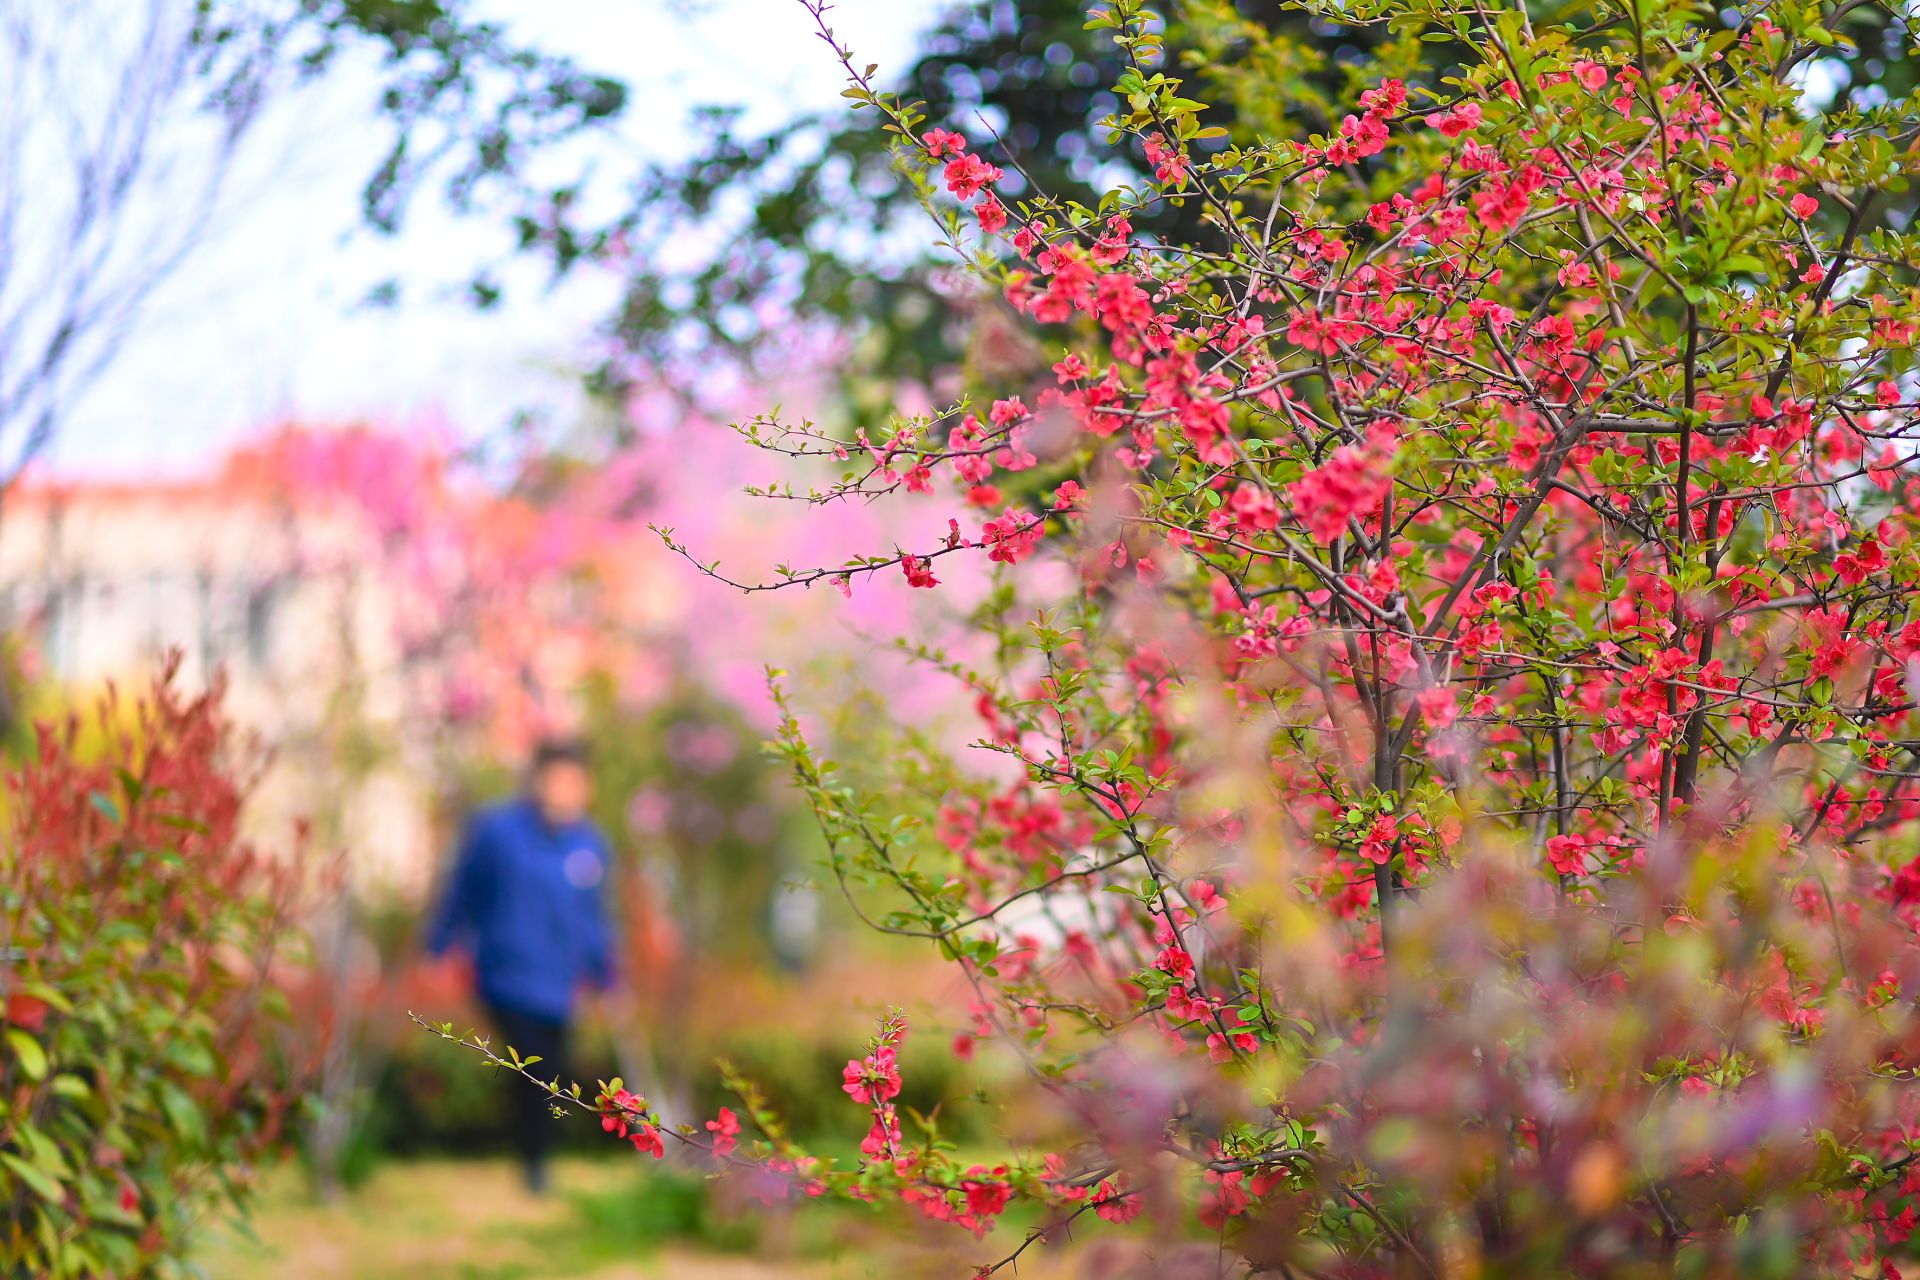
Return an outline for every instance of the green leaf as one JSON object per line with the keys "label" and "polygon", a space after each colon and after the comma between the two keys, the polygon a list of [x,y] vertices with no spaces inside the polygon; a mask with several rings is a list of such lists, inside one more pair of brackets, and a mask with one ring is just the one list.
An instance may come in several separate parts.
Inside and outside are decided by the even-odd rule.
{"label": "green leaf", "polygon": [[0,1162],[15,1173],[33,1190],[44,1199],[57,1205],[65,1200],[64,1190],[60,1184],[47,1173],[10,1152],[0,1152]]}
{"label": "green leaf", "polygon": [[10,1028],[7,1032],[7,1037],[22,1072],[29,1079],[37,1082],[45,1079],[48,1072],[48,1059],[44,1048],[31,1034],[20,1028]]}
{"label": "green leaf", "polygon": [[181,1040],[174,1044],[168,1054],[168,1060],[178,1067],[184,1074],[202,1078],[212,1076],[219,1068],[211,1047],[197,1040]]}
{"label": "green leaf", "polygon": [[71,1167],[55,1142],[39,1129],[29,1125],[16,1130],[21,1143],[36,1166],[55,1178],[65,1180],[73,1176]]}
{"label": "green leaf", "polygon": [[186,1092],[176,1085],[169,1082],[163,1085],[159,1094],[161,1106],[170,1124],[178,1135],[195,1143],[205,1139],[205,1118],[201,1110]]}
{"label": "green leaf", "polygon": [[77,1100],[86,1098],[92,1095],[92,1089],[86,1080],[79,1076],[69,1073],[63,1073],[55,1076],[50,1086],[50,1091],[57,1096]]}

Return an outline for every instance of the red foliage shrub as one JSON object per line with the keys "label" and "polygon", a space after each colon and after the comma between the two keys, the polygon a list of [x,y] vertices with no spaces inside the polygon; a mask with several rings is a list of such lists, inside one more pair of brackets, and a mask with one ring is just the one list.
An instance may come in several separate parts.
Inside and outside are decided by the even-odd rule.
{"label": "red foliage shrub", "polygon": [[6,1019],[0,1073],[0,1264],[10,1275],[87,1276],[146,1274],[182,1258],[209,1209],[245,1199],[249,1161],[282,1139],[304,1072],[290,1055],[278,978],[301,958],[294,914],[309,872],[303,837],[290,856],[270,856],[241,835],[241,812],[261,760],[221,718],[219,687],[196,697],[181,693],[170,670],[130,709],[109,693],[93,722],[41,727],[35,757],[6,776],[7,837],[0,849],[0,916]]}

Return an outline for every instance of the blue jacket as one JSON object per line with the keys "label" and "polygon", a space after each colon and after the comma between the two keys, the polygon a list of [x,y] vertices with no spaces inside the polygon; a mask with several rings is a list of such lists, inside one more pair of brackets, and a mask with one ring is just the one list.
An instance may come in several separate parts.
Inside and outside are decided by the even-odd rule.
{"label": "blue jacket", "polygon": [[602,889],[610,862],[606,841],[590,823],[578,822],[557,827],[548,824],[532,801],[522,797],[479,812],[466,830],[451,879],[427,937],[428,951],[437,956],[456,946],[472,954],[481,995],[488,1003],[512,1012],[561,1022],[571,1017],[577,988],[584,982],[606,987],[613,979],[612,946],[602,904]]}

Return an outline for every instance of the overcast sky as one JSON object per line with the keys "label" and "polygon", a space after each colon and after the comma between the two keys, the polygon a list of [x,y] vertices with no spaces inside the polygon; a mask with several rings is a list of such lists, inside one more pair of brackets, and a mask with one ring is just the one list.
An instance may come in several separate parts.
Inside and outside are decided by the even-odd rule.
{"label": "overcast sky", "polygon": [[[422,289],[394,310],[356,306],[381,279],[458,283],[498,245],[498,226],[462,223],[424,201],[397,239],[358,230],[359,188],[380,156],[382,138],[367,107],[375,87],[371,73],[349,69],[281,104],[248,141],[212,234],[152,301],[133,340],[71,414],[47,460],[55,470],[129,476],[188,470],[249,430],[274,421],[408,420],[439,415],[464,433],[495,429],[518,406],[545,403],[566,414],[570,369],[609,297],[605,280],[588,280],[549,294],[523,286],[500,308],[482,315]],[[633,89],[626,120],[609,166],[619,172],[674,144],[685,101],[742,104],[760,125],[841,101],[839,71],[795,0],[495,0],[488,6],[523,40],[625,78]],[[839,37],[886,71],[901,67],[944,0],[839,0],[832,18]]]}

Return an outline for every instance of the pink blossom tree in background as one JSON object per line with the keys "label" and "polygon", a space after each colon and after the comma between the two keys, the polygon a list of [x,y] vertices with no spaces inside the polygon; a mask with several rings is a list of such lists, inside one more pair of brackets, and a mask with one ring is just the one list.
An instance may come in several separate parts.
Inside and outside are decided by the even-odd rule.
{"label": "pink blossom tree in background", "polygon": [[906,616],[906,591],[868,593],[854,609],[834,608],[825,598],[761,609],[719,583],[691,580],[676,568],[649,525],[681,527],[718,555],[751,564],[768,544],[828,556],[880,537],[891,515],[883,511],[827,529],[801,512],[710,493],[709,484],[742,486],[759,471],[722,429],[696,420],[651,427],[643,418],[632,440],[586,458],[543,448],[485,468],[468,458],[446,430],[368,427],[281,429],[240,452],[228,467],[239,482],[286,509],[345,517],[363,536],[309,547],[295,571],[317,575],[372,566],[390,597],[397,663],[405,673],[411,715],[446,728],[469,749],[511,758],[544,732],[576,727],[580,711],[574,697],[587,671],[609,670],[632,701],[643,705],[683,675],[707,685],[772,727],[761,660],[770,641],[806,662],[810,645],[822,655],[841,651],[859,636],[896,634]]}

